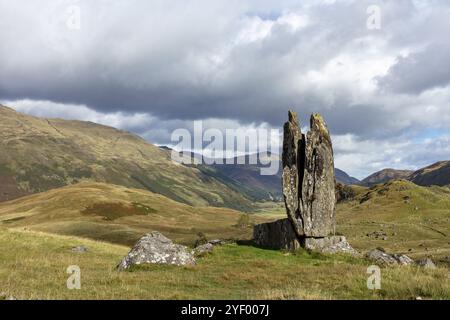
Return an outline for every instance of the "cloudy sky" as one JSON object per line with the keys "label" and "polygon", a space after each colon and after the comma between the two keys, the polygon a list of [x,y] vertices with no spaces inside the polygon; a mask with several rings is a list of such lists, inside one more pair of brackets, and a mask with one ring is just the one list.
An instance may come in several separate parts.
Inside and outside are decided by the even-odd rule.
{"label": "cloudy sky", "polygon": [[170,144],[171,133],[177,128],[192,128],[192,120],[203,120],[209,128],[279,128],[285,120],[287,109],[291,107],[301,114],[302,125],[306,125],[309,114],[316,111],[323,114],[332,133],[338,167],[359,178],[385,167],[412,169],[450,158],[450,2],[445,0],[388,0],[382,1],[340,0],[253,0],[127,0],[67,1],[63,0],[17,1],[0,0],[0,103],[34,115],[94,121],[132,131],[157,144]]}

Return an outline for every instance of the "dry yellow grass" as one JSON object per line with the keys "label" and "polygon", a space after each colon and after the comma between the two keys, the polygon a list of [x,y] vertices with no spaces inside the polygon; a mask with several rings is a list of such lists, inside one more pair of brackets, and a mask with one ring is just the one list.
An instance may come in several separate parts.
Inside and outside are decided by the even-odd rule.
{"label": "dry yellow grass", "polygon": [[[72,237],[45,234],[28,231],[16,231],[0,228],[0,291],[5,296],[11,296],[21,299],[414,299],[419,296],[425,299],[450,299],[448,269],[426,270],[413,267],[403,267],[382,269],[382,289],[376,292],[366,289],[367,278],[366,269],[370,262],[342,256],[324,256],[300,251],[294,254],[287,254],[278,251],[264,250],[246,246],[228,245],[218,248],[211,255],[199,260],[196,267],[151,266],[135,269],[130,272],[119,272],[114,268],[128,251],[127,247]],[[67,277],[66,270],[69,265],[78,265],[81,269],[81,290],[69,290],[66,285]],[[71,248],[82,244],[90,249],[87,253],[79,254],[71,252]]]}

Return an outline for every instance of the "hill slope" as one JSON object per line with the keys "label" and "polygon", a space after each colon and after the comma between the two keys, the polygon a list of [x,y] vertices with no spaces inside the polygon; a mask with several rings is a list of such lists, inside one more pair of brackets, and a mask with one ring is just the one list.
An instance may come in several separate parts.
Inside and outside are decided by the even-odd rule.
{"label": "hill slope", "polygon": [[357,249],[374,248],[378,246],[382,247],[389,251],[406,254],[414,258],[419,258],[430,256],[435,260],[450,266],[450,189],[445,187],[423,187],[405,180],[395,180],[369,188],[358,187],[354,189],[355,195],[353,199],[340,203],[337,208],[337,224],[339,232],[343,233]]}
{"label": "hill slope", "polygon": [[40,192],[86,180],[108,183],[149,190],[166,196],[177,201],[196,206],[212,205],[218,207],[229,207],[242,210],[251,210],[251,202],[242,195],[228,187],[218,180],[195,168],[191,168],[172,162],[168,153],[138,137],[129,133],[112,128],[88,122],[36,118],[19,113],[9,108],[0,105],[0,201],[9,200],[28,194]]}
{"label": "hill slope", "polygon": [[[442,265],[450,266],[450,188],[435,186],[427,187],[419,186],[407,180],[394,180],[383,184],[377,185],[370,188],[359,186],[346,186],[347,197],[339,202],[336,209],[337,233],[345,235],[353,247],[362,252],[379,247],[383,247],[389,252],[406,254],[415,259],[419,259],[429,256],[436,262]],[[285,208],[280,205],[272,208],[266,207],[261,210],[261,214],[269,217],[274,220],[286,217]]]}
{"label": "hill slope", "polygon": [[410,178],[409,177],[413,172],[414,171],[404,170],[388,169],[384,169],[375,173],[374,173],[361,181],[361,185],[368,186],[372,186],[378,184],[384,183],[393,180],[406,179]]}
{"label": "hill slope", "polygon": [[132,245],[144,234],[154,230],[162,232],[174,240],[191,243],[197,238],[197,233],[201,231],[209,238],[250,238],[252,230],[250,226],[235,227],[243,214],[227,208],[199,207],[195,208],[169,199],[163,196],[143,190],[99,183],[83,182],[70,186],[56,189],[7,202],[0,203],[0,226],[11,228],[23,228],[59,234],[77,236],[121,244]]}
{"label": "hill slope", "polygon": [[442,186],[446,185],[450,185],[450,161],[442,161],[421,169],[411,174],[409,180],[419,185],[426,186],[435,185]]}
{"label": "hill slope", "polygon": [[357,179],[348,175],[347,173],[337,168],[335,168],[335,174],[336,182],[339,183],[346,185],[356,185],[360,183],[361,182]]}

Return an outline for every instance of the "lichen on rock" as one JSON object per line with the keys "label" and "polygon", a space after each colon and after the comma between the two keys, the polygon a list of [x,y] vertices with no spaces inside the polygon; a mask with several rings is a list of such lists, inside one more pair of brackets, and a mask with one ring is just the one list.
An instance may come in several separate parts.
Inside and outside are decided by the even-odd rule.
{"label": "lichen on rock", "polygon": [[174,244],[171,240],[167,238],[158,232],[151,232],[140,239],[118,266],[118,270],[124,270],[129,268],[134,265],[151,264],[162,264],[182,266],[185,265],[193,265],[196,263],[194,255],[187,247],[178,244]]}

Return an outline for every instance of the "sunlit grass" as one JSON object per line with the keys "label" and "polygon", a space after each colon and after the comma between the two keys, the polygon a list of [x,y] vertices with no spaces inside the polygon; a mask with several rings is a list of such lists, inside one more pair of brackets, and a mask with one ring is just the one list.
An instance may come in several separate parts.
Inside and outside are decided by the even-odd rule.
{"label": "sunlit grass", "polygon": [[[0,292],[22,299],[356,299],[415,299],[418,295],[425,299],[449,299],[448,269],[426,270],[413,267],[403,267],[382,269],[382,290],[375,292],[368,290],[366,285],[367,277],[366,270],[369,262],[345,256],[327,256],[300,251],[295,253],[259,249],[247,246],[229,245],[217,248],[214,253],[200,260],[195,267],[151,266],[135,268],[127,272],[119,272],[114,268],[128,251],[126,247],[77,238],[10,230],[0,229],[0,243],[2,247],[0,254]],[[78,265],[81,269],[82,290],[67,290],[66,283],[68,276],[65,271],[69,265]],[[83,245],[89,248],[89,252],[82,254],[72,253],[71,247]]]}

